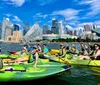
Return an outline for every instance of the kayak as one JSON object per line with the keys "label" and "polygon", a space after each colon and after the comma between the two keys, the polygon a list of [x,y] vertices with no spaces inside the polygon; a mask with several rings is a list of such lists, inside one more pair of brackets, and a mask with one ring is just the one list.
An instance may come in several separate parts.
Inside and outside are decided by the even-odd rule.
{"label": "kayak", "polygon": [[38,64],[36,69],[33,68],[33,63],[23,64],[18,64],[20,65],[15,64],[8,66],[3,66],[2,70],[1,68],[0,71],[0,82],[7,82],[16,81],[20,81],[33,80],[47,77],[52,76],[61,72],[63,72],[67,70],[71,69],[71,67],[61,63],[57,62],[47,62],[49,63],[42,64]]}
{"label": "kayak", "polygon": [[43,55],[46,56],[44,57],[50,60],[59,62],[69,64],[75,65],[79,65],[92,66],[97,66],[95,67],[100,66],[100,60],[78,60],[74,59],[76,60],[72,59],[69,59],[65,57],[66,58],[60,58],[52,56],[47,55]]}
{"label": "kayak", "polygon": [[[0,54],[0,59],[3,59],[3,63],[6,62],[4,63],[8,62],[12,62],[12,60],[13,60],[20,57],[18,54]],[[44,63],[49,62],[49,59],[39,59],[39,63],[40,62]],[[29,56],[27,56],[29,55],[25,56],[25,60],[28,60]],[[32,60],[31,59],[31,61],[32,61]]]}

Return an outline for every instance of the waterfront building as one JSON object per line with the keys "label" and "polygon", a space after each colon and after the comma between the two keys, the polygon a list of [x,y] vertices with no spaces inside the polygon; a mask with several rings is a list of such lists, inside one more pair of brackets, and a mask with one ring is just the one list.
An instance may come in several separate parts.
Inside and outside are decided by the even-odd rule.
{"label": "waterfront building", "polygon": [[51,31],[55,34],[59,34],[59,33],[58,20],[56,19],[52,19],[52,24]]}
{"label": "waterfront building", "polygon": [[1,39],[4,41],[7,40],[7,37],[12,35],[13,25],[8,18],[3,18],[2,27]]}
{"label": "waterfront building", "polygon": [[75,30],[73,30],[73,35],[76,36],[77,35],[77,31]]}
{"label": "waterfront building", "polygon": [[83,30],[81,28],[78,32],[78,37],[81,37],[83,33]]}
{"label": "waterfront building", "polygon": [[13,25],[14,27],[14,31],[19,31],[19,25],[15,24]]}
{"label": "waterfront building", "polygon": [[42,34],[43,34],[41,29],[37,21],[30,29],[23,38],[24,38],[25,42],[29,42],[38,40],[42,40]]}
{"label": "waterfront building", "polygon": [[64,27],[62,21],[60,21],[59,24],[59,35],[64,34],[64,29],[63,31]]}
{"label": "waterfront building", "polygon": [[51,30],[47,30],[47,34],[52,34],[52,31]]}
{"label": "waterfront building", "polygon": [[91,31],[94,33],[95,33],[97,39],[100,39],[100,27],[97,27]]}
{"label": "waterfront building", "polygon": [[64,32],[62,33],[67,34],[67,28],[66,27],[67,23],[66,25],[66,20],[65,17],[62,23],[63,23],[63,30]]}
{"label": "waterfront building", "polygon": [[43,34],[47,34],[47,32],[49,29],[48,25],[44,24],[43,27]]}
{"label": "waterfront building", "polygon": [[91,31],[90,28],[91,27],[87,24],[85,25],[84,26],[84,30],[87,31]]}
{"label": "waterfront building", "polygon": [[30,27],[29,23],[28,22],[24,22],[23,31],[23,35],[24,35],[29,31]]}
{"label": "waterfront building", "polygon": [[12,32],[14,33],[12,35],[7,37],[7,42],[16,43],[20,43],[23,39],[22,35],[22,31],[21,30],[17,30]]}
{"label": "waterfront building", "polygon": [[62,39],[72,38],[73,40],[73,38],[77,39],[77,36],[72,36],[67,34],[63,34],[59,36],[58,34],[43,34],[43,39],[51,40],[55,39],[64,38]]}

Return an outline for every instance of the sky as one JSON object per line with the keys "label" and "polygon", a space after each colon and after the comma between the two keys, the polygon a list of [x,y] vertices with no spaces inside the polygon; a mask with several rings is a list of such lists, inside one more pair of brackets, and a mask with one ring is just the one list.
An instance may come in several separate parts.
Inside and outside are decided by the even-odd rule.
{"label": "sky", "polygon": [[43,24],[47,24],[50,27],[52,23],[52,19],[55,18],[59,20],[60,21],[65,19],[67,24],[70,29],[83,29],[83,26],[86,24],[90,24],[88,25],[92,26],[92,24],[100,25],[100,0],[0,0],[0,22],[2,22],[3,18],[3,17],[7,18],[13,23],[20,24],[21,28],[23,26],[23,22],[26,21],[32,26],[34,23],[38,21],[40,25],[41,28]]}

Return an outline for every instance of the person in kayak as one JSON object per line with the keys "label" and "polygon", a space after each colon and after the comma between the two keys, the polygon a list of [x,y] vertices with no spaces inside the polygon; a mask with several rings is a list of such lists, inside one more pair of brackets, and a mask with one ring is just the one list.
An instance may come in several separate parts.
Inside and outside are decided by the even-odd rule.
{"label": "person in kayak", "polygon": [[25,56],[29,55],[26,47],[25,48],[24,46],[20,52],[16,52],[16,55],[17,53],[20,57],[15,60],[15,63],[20,63],[25,60]]}
{"label": "person in kayak", "polygon": [[94,45],[96,53],[92,56],[81,56],[79,60],[85,60],[83,59],[88,60],[100,60],[100,45],[98,44],[96,44]]}
{"label": "person in kayak", "polygon": [[96,61],[97,60],[100,60],[100,45],[99,44],[95,44],[96,53],[94,57]]}
{"label": "person in kayak", "polygon": [[47,44],[43,44],[43,54],[47,54],[49,51],[49,50],[46,45]]}
{"label": "person in kayak", "polygon": [[37,45],[38,53],[40,53],[41,55],[42,51],[41,44],[39,44]]}
{"label": "person in kayak", "polygon": [[60,46],[60,55],[59,53],[58,57],[63,58],[66,56],[66,48],[62,43]]}
{"label": "person in kayak", "polygon": [[38,62],[38,61],[39,54],[38,53],[37,46],[35,44],[33,47],[33,51],[31,53],[33,56],[33,60],[34,64],[33,68],[34,67],[35,70]]}

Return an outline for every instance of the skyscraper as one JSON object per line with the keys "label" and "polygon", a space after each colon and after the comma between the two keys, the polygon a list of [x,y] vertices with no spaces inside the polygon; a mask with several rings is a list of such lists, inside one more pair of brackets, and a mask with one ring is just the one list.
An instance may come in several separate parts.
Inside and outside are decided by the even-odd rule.
{"label": "skyscraper", "polygon": [[24,22],[23,31],[23,35],[24,35],[29,31],[30,27],[29,23],[28,22]]}
{"label": "skyscraper", "polygon": [[59,33],[60,35],[64,33],[63,29],[63,27],[64,29],[63,24],[61,20],[59,23]]}
{"label": "skyscraper", "polygon": [[2,27],[2,32],[1,39],[3,40],[7,40],[7,37],[11,35],[12,35],[13,25],[10,21],[9,19],[5,18],[3,18]]}
{"label": "skyscraper", "polygon": [[14,31],[19,31],[19,25],[15,24],[13,25],[14,27]]}
{"label": "skyscraper", "polygon": [[93,29],[97,28],[96,27],[95,23],[94,25],[93,23]]}
{"label": "skyscraper", "polygon": [[49,29],[48,25],[44,24],[43,27],[43,34],[47,34],[47,32]]}
{"label": "skyscraper", "polygon": [[74,37],[75,36],[77,35],[77,31],[75,29],[73,32]]}
{"label": "skyscraper", "polygon": [[59,34],[59,33],[58,20],[56,19],[52,19],[52,24],[51,31],[55,34]]}
{"label": "skyscraper", "polygon": [[86,31],[90,31],[90,27],[87,23],[87,25],[84,25],[84,30]]}
{"label": "skyscraper", "polygon": [[64,33],[65,34],[67,34],[66,23],[66,19],[64,17],[63,25],[64,29],[63,27]]}

